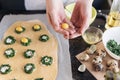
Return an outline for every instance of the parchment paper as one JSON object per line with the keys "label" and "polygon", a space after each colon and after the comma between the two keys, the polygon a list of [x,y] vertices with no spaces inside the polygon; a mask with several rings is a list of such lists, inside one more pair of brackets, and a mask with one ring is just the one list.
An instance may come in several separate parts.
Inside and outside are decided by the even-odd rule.
{"label": "parchment paper", "polygon": [[71,63],[69,49],[69,45],[68,40],[64,39],[63,36],[55,32],[48,22],[46,16],[46,14],[34,14],[30,15],[8,15],[4,16],[0,24],[0,39],[2,39],[4,33],[8,28],[8,27],[14,23],[14,22],[19,21],[24,21],[33,20],[37,20],[35,19],[42,21],[47,27],[50,32],[57,38],[59,44],[58,59],[59,57],[58,64],[59,62],[58,67],[59,65],[58,70],[58,75],[56,80],[73,80],[72,78]]}

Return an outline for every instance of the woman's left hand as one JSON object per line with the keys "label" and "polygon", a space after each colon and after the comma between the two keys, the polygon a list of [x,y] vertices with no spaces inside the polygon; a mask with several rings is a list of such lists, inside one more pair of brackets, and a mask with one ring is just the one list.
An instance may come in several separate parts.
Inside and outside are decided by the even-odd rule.
{"label": "woman's left hand", "polygon": [[70,38],[74,38],[80,36],[81,36],[82,32],[83,34],[84,32],[89,26],[92,13],[92,1],[94,0],[77,0],[74,10],[72,14],[71,21],[75,27],[75,31],[76,31],[74,34],[70,35]]}

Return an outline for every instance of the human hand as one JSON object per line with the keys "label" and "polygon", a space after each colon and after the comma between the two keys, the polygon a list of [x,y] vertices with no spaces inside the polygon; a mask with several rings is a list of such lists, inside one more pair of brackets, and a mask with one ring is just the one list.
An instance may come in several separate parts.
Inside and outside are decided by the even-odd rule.
{"label": "human hand", "polygon": [[80,36],[83,32],[84,34],[84,32],[89,26],[90,21],[91,17],[92,13],[91,15],[92,11],[91,13],[92,9],[92,0],[77,0],[75,7],[72,14],[71,21],[75,27],[75,31],[77,31],[71,35],[70,34],[70,38],[74,38]]}
{"label": "human hand", "polygon": [[[69,39],[69,36],[75,32],[74,27],[71,22],[67,19],[65,14],[63,5],[62,0],[46,0],[46,4],[47,16],[50,23],[54,29],[56,31],[64,35],[65,38]],[[66,23],[70,26],[69,27],[68,29],[63,29],[61,26],[62,23]]]}

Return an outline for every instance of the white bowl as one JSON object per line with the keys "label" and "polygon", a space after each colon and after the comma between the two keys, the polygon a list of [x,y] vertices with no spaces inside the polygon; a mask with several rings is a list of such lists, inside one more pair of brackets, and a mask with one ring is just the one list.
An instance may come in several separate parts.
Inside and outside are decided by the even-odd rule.
{"label": "white bowl", "polygon": [[117,60],[120,60],[120,56],[118,56],[110,51],[107,47],[107,42],[110,40],[115,40],[119,45],[120,43],[120,27],[114,27],[112,28],[111,28],[105,31],[102,38],[103,43],[106,50],[111,57]]}

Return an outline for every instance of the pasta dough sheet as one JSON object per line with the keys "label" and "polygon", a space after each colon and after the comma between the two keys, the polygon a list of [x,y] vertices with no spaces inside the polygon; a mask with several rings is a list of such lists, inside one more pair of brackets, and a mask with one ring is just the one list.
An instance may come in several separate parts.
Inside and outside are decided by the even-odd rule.
{"label": "pasta dough sheet", "polygon": [[[56,80],[58,69],[58,58],[57,54],[58,50],[58,43],[54,36],[48,31],[46,27],[41,21],[37,20],[32,20],[34,21],[19,21],[10,26],[8,30],[5,33],[3,38],[0,43],[0,65],[5,64],[10,64],[12,69],[12,71],[10,73],[6,74],[0,74],[0,80],[10,80],[16,78],[14,79],[21,80],[33,80],[37,78],[44,78],[44,80]],[[43,57],[44,56],[51,56],[53,58],[53,62],[51,66],[45,66],[40,63],[41,57]],[[24,65],[28,63],[32,63],[35,64],[35,68],[36,67],[32,74],[26,74],[24,71]],[[4,56],[4,51],[8,48],[14,48],[16,52],[16,54],[13,58],[9,58],[9,59]],[[25,59],[23,55],[24,51],[28,50],[26,49],[31,49],[36,51],[34,57],[33,57],[29,59]],[[16,40],[15,44],[9,45],[5,45],[4,43],[4,39],[9,35],[13,36]],[[20,40],[23,37],[27,37],[31,39],[32,41],[29,46],[25,46],[21,45]],[[20,34],[16,34],[15,32],[15,28],[18,26],[24,26],[26,29],[26,31]],[[49,36],[49,40],[47,42],[43,42],[39,41],[39,36],[43,34],[47,34]],[[36,32],[32,30],[32,28],[34,24],[38,24],[41,25],[42,29],[41,30]]]}

